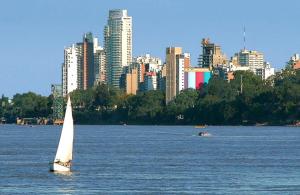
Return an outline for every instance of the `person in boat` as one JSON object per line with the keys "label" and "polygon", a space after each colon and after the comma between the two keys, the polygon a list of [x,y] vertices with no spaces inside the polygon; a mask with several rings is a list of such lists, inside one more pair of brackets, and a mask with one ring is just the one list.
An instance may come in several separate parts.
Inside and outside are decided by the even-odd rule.
{"label": "person in boat", "polygon": [[56,163],[63,166],[67,167],[71,167],[72,164],[71,161],[66,162],[62,162],[59,160],[54,163]]}
{"label": "person in boat", "polygon": [[198,132],[200,133],[197,135],[202,136],[207,136],[211,135],[207,132],[206,131],[202,132]]}

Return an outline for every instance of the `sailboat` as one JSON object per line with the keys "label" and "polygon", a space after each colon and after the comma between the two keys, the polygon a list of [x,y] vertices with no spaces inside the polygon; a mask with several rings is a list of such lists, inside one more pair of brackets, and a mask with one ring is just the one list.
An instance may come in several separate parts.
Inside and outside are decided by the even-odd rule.
{"label": "sailboat", "polygon": [[50,163],[50,171],[56,172],[70,172],[71,168],[71,164],[73,148],[74,127],[73,123],[72,110],[70,97],[68,97],[68,99],[65,116],[63,126],[59,143],[56,155],[54,160],[55,161]]}

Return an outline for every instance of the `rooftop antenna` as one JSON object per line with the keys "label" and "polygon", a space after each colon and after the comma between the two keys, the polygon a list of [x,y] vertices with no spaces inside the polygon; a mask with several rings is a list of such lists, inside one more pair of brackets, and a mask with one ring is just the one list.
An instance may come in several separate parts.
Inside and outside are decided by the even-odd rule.
{"label": "rooftop antenna", "polygon": [[243,40],[244,46],[244,50],[246,50],[246,29],[244,25],[243,34]]}

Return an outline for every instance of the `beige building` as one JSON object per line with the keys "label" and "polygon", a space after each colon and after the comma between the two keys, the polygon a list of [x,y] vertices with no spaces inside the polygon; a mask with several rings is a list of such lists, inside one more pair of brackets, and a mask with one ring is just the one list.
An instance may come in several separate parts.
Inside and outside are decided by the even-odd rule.
{"label": "beige building", "polygon": [[222,53],[221,46],[215,44],[210,42],[209,38],[205,38],[207,39],[203,39],[201,43],[202,45],[202,53],[198,59],[198,65],[203,68],[210,68],[215,67],[219,65],[226,64],[227,62],[227,60],[226,55]]}
{"label": "beige building", "polygon": [[264,68],[264,57],[263,53],[257,51],[251,50],[244,50],[246,49],[242,50],[237,54],[236,55],[238,59],[239,65],[245,67],[249,67],[250,70],[254,72],[256,72],[256,69],[260,69]]}
{"label": "beige building", "polygon": [[126,76],[126,94],[132,94],[136,95],[136,93],[138,89],[138,73],[137,69],[132,69],[131,73],[127,73]]}
{"label": "beige building", "polygon": [[176,55],[178,55],[182,54],[182,48],[180,47],[168,47],[166,50],[166,103],[170,102],[176,95],[177,88],[176,81],[177,66],[176,65]]}

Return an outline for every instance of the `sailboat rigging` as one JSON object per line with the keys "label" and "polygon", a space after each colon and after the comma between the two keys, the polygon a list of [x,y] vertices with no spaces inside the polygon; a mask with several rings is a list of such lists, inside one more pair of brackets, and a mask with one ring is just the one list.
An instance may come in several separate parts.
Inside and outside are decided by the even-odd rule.
{"label": "sailboat rigging", "polygon": [[68,99],[65,116],[62,130],[59,143],[58,146],[56,155],[54,160],[53,163],[50,163],[50,171],[67,172],[71,171],[71,162],[73,154],[73,147],[74,129],[72,113],[72,109],[70,97],[68,97]]}

